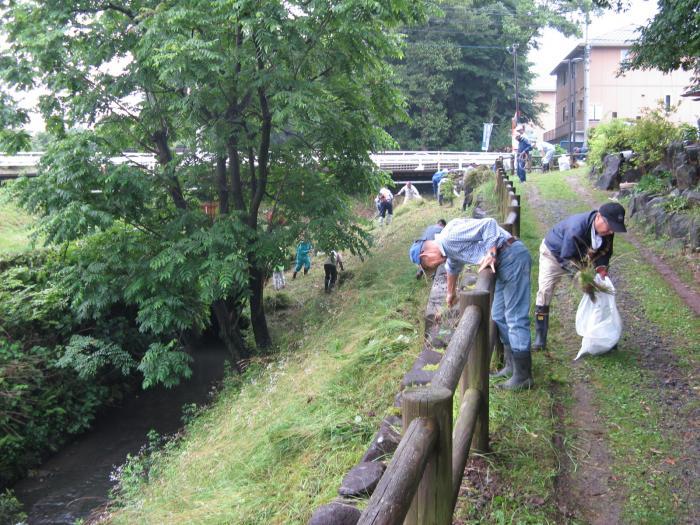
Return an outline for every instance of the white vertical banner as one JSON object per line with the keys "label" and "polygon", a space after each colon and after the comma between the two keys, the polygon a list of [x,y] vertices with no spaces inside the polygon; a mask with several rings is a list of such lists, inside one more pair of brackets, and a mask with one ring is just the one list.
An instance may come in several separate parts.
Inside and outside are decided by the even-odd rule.
{"label": "white vertical banner", "polygon": [[492,134],[493,123],[484,123],[482,142],[481,151],[488,151],[489,147],[491,132]]}

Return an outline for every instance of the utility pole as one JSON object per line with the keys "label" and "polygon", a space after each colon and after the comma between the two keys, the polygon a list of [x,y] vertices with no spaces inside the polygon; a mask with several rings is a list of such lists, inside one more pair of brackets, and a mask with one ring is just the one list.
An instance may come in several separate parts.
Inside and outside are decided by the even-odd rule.
{"label": "utility pole", "polygon": [[515,114],[516,126],[519,122],[520,117],[519,108],[519,95],[518,84],[517,61],[517,50],[519,45],[517,43],[513,43],[510,49],[513,56],[514,77],[515,97]]}
{"label": "utility pole", "polygon": [[584,54],[584,80],[583,107],[584,111],[583,118],[583,147],[587,148],[589,121],[589,86],[590,81],[589,77],[590,73],[590,46],[588,33],[590,22],[590,8],[587,6],[585,13],[585,31]]}

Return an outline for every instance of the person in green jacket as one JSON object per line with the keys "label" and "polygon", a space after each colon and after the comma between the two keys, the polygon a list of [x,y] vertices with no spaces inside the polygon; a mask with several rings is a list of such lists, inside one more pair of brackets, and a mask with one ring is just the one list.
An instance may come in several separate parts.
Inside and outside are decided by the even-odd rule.
{"label": "person in green jacket", "polygon": [[292,278],[295,279],[297,274],[303,266],[304,269],[304,275],[306,275],[310,269],[311,263],[309,255],[312,249],[312,244],[308,241],[306,239],[302,239],[297,246],[296,253],[296,265],[293,274]]}

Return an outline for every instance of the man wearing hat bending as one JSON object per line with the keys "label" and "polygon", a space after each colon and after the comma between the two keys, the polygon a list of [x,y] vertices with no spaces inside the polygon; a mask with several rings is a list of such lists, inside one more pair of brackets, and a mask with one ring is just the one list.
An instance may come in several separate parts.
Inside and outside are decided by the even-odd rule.
{"label": "man wearing hat bending", "polygon": [[434,240],[416,241],[409,252],[413,263],[420,265],[426,273],[434,271],[440,265],[446,262],[447,282],[447,304],[452,307],[457,299],[456,290],[457,278],[465,264],[479,264],[479,271],[489,267],[497,275],[491,316],[498,328],[499,336],[511,357],[513,376],[500,387],[510,390],[518,390],[532,387],[529,318],[530,277],[531,257],[525,245],[500,227],[493,218],[477,219],[460,218],[450,221]]}
{"label": "man wearing hat bending", "polygon": [[556,224],[546,235],[540,246],[538,289],[536,300],[536,338],[532,349],[545,349],[548,329],[549,308],[555,287],[564,275],[574,275],[581,266],[590,262],[601,277],[607,276],[607,269],[613,250],[614,232],[627,232],[624,224],[625,210],[618,202],[610,202],[603,205],[597,210],[573,215]]}

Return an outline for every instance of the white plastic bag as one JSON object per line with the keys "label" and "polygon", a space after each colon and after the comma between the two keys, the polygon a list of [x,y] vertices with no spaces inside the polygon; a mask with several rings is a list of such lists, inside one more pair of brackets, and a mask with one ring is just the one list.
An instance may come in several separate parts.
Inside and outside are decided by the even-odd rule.
{"label": "white plastic bag", "polygon": [[558,158],[558,162],[559,170],[561,171],[565,171],[571,169],[569,156],[563,155]]}
{"label": "white plastic bag", "polygon": [[601,354],[609,351],[619,341],[622,331],[622,321],[615,303],[614,288],[608,276],[602,279],[596,274],[595,281],[613,290],[611,294],[600,292],[595,293],[596,300],[594,303],[586,293],[582,296],[576,315],[576,332],[583,337],[581,348],[574,360],[578,359],[585,354]]}

